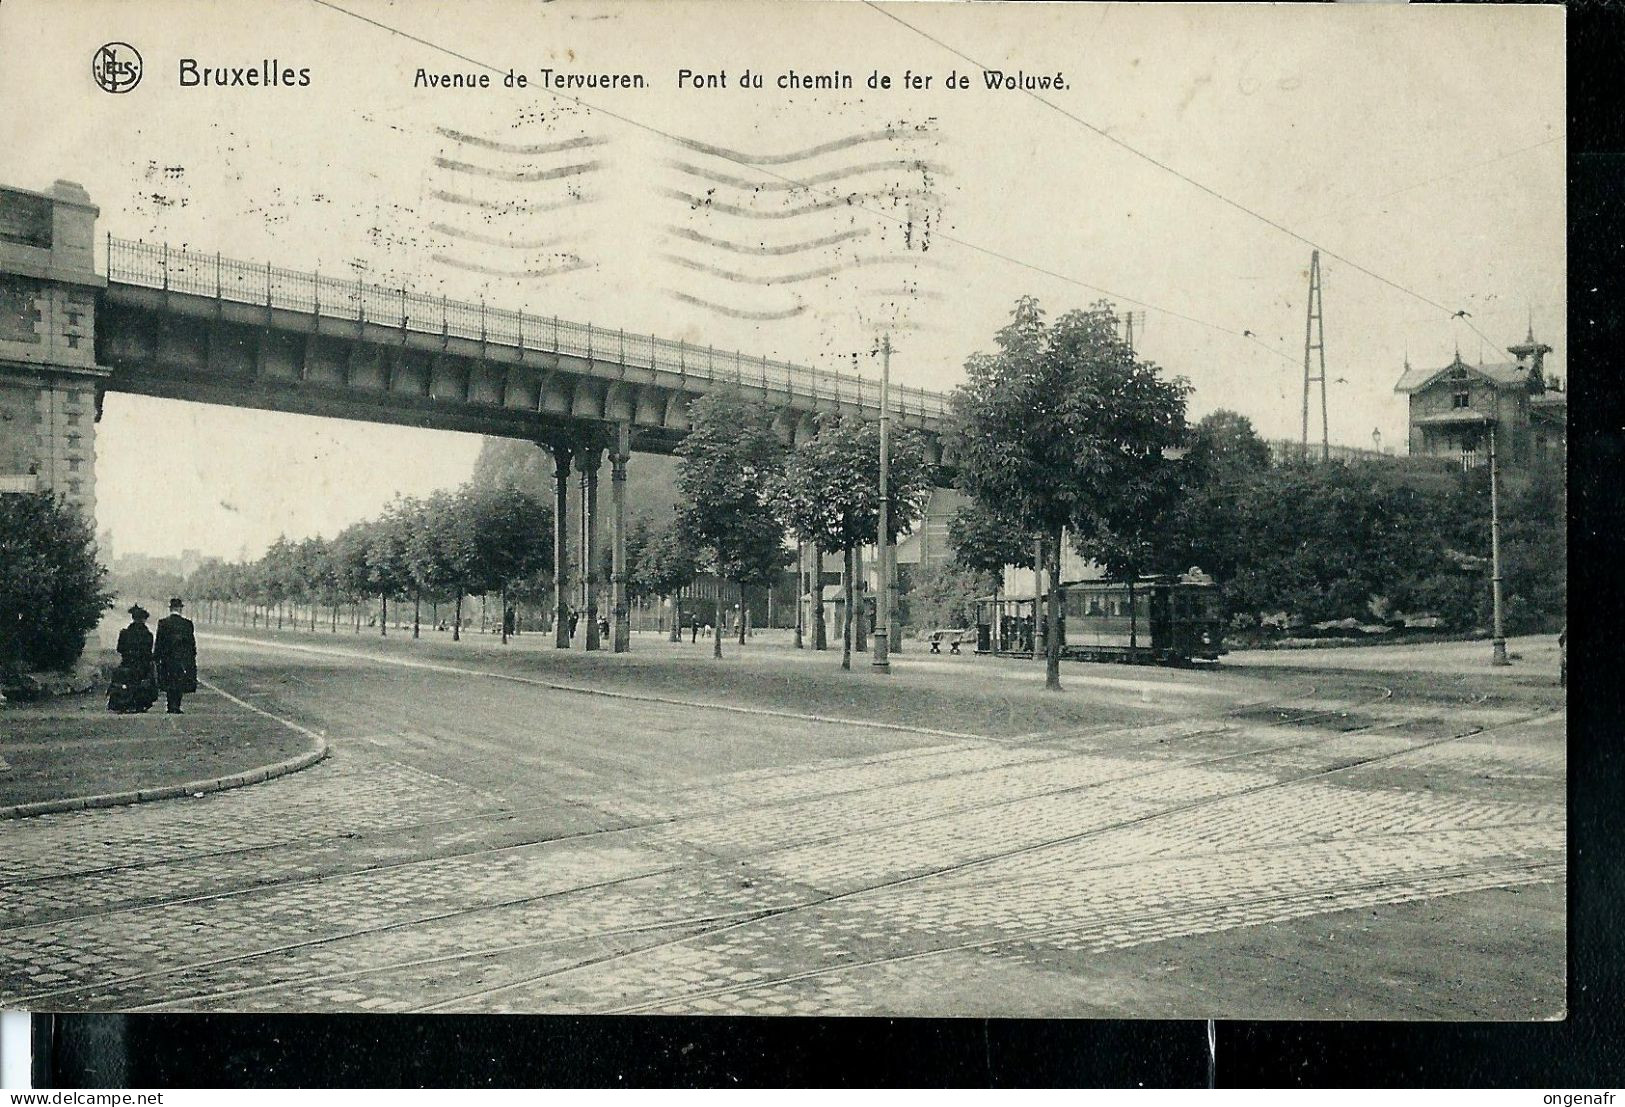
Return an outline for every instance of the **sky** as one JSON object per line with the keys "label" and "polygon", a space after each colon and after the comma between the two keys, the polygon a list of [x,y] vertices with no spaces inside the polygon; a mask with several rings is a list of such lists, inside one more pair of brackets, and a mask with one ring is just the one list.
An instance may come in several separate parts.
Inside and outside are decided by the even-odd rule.
{"label": "sky", "polygon": [[[1208,6],[751,3],[472,2],[452,8],[423,2],[285,0],[276,4],[14,0],[0,7],[0,101],[30,106],[6,115],[4,183],[43,190],[59,177],[81,182],[102,210],[97,230],[688,341],[876,376],[876,335],[894,335],[893,380],[948,391],[1025,294],[1037,296],[1051,317],[1104,297],[1134,313],[1138,350],[1195,387],[1190,414],[1235,408],[1270,438],[1299,435],[1308,255],[1321,246],[1331,441],[1404,447],[1405,402],[1391,390],[1404,365],[1503,359],[1531,322],[1566,378],[1562,10],[1520,6]],[[402,494],[420,494],[467,478],[479,440],[461,435],[113,395],[98,430],[98,517],[120,551],[255,556],[278,535],[330,534]],[[310,68],[308,88],[180,87],[181,58],[199,65]],[[133,44],[144,57],[143,83],[119,96],[94,85],[89,59],[107,40]],[[639,74],[645,87],[552,91],[541,86],[544,67],[558,74]],[[1040,95],[984,87],[983,67],[1063,78]],[[414,87],[423,76],[492,73],[492,89]],[[850,75],[852,89],[778,89],[778,76]],[[726,76],[726,87],[679,86],[679,71]],[[502,87],[507,70],[527,75],[526,89]],[[748,68],[765,87],[741,87]]]}

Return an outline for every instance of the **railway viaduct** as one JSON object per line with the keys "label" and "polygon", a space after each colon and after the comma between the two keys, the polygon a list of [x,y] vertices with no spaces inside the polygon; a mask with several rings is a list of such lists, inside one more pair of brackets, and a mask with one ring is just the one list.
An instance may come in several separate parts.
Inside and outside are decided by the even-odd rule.
{"label": "railway viaduct", "polygon": [[[550,449],[555,462],[555,582],[562,612],[568,587],[567,483],[573,468],[582,485],[579,549],[597,549],[597,483],[602,462],[610,462],[613,649],[626,650],[629,636],[624,581],[624,484],[633,452],[671,452],[687,431],[689,402],[716,387],[736,387],[776,409],[775,427],[788,444],[815,434],[818,413],[880,414],[877,381],[697,345],[244,261],[97,234],[98,209],[80,185],[60,180],[47,193],[0,186],[0,492],[48,489],[94,515],[95,426],[107,391],[520,438]],[[939,464],[947,397],[918,389],[892,389],[892,419],[924,433]],[[105,273],[96,270],[97,245],[104,245]],[[589,610],[588,649],[598,645]],[[583,589],[590,606],[595,582],[588,576]],[[569,645],[561,619],[555,644]]]}

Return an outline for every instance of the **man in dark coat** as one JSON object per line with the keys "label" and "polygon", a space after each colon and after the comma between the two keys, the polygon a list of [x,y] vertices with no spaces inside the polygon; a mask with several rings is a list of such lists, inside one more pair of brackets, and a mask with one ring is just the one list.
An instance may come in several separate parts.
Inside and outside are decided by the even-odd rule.
{"label": "man in dark coat", "polygon": [[196,649],[193,623],[182,615],[183,601],[177,597],[169,601],[170,614],[159,622],[153,649],[159,687],[167,693],[167,713],[181,714],[182,694],[195,692],[197,688]]}

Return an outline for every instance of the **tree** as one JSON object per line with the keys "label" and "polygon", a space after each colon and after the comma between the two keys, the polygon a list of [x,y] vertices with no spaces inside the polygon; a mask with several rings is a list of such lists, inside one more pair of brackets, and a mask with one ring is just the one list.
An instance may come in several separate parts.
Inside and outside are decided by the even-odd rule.
{"label": "tree", "polygon": [[50,493],[0,494],[0,671],[19,669],[66,669],[80,657],[87,637],[113,600],[105,586],[107,570],[98,563],[93,526],[84,516]]}
{"label": "tree", "polygon": [[[650,534],[639,561],[636,575],[640,594],[674,599],[679,591],[690,584],[699,573],[702,555],[688,536],[679,518],[675,514],[665,527]],[[677,608],[674,602],[670,635],[672,642],[679,639]]]}
{"label": "tree", "polygon": [[[993,507],[970,499],[949,522],[949,540],[956,566],[984,577],[989,581],[995,612],[999,610],[998,602],[1003,586],[1004,567],[1030,568],[1034,567],[1034,549],[1030,534],[1024,533],[1019,523]],[[993,634],[996,641],[1001,633],[995,624]]]}
{"label": "tree", "polygon": [[[736,389],[724,388],[699,397],[690,407],[691,430],[679,446],[678,484],[685,501],[679,509],[680,526],[710,555],[717,576],[743,584],[764,579],[784,564],[783,531],[773,498],[783,463],[784,448],[772,428],[770,411],[763,405],[748,401]],[[719,613],[714,630],[713,657],[721,659],[722,620]]]}
{"label": "tree", "polygon": [[968,568],[959,564],[949,563],[919,569],[912,579],[909,597],[918,625],[945,628],[964,628],[976,625],[978,600],[995,589],[993,573],[988,570]]}
{"label": "tree", "polygon": [[502,641],[506,644],[508,627],[506,617],[508,590],[516,582],[553,570],[552,508],[539,497],[509,484],[485,488],[470,486],[460,496],[460,509],[468,515],[467,528],[473,539],[473,559],[469,569],[468,590],[480,596],[499,591],[503,608]]}
{"label": "tree", "polygon": [[359,634],[360,620],[359,600],[374,590],[368,560],[371,525],[362,521],[345,528],[332,542],[332,557],[336,590],[355,605],[354,631]]}
{"label": "tree", "polygon": [[[821,417],[817,434],[790,454],[778,494],[784,515],[793,532],[825,553],[843,552],[847,564],[842,668],[850,668],[855,605],[852,565],[856,549],[877,540],[879,523],[879,423],[836,416]],[[931,488],[932,471],[922,438],[906,429],[893,436],[890,447],[888,532],[892,541],[908,533],[923,510]]]}
{"label": "tree", "polygon": [[297,560],[296,545],[280,534],[260,560],[257,575],[262,603],[267,609],[267,622],[269,622],[269,609],[275,608],[277,615],[277,628],[281,629],[283,622],[283,605],[290,598],[298,594],[303,582]]}
{"label": "tree", "polygon": [[406,539],[416,513],[415,505],[410,501],[396,500],[382,518],[368,525],[366,535],[367,539],[366,558],[369,587],[381,597],[380,636],[387,636],[388,600],[391,595],[399,595],[411,586],[411,576],[407,560]]}
{"label": "tree", "polygon": [[[1049,565],[1048,627],[1057,628],[1060,614],[1059,557],[1063,532],[1070,529],[1079,544],[1138,537],[1147,526],[1151,507],[1166,480],[1164,451],[1182,444],[1187,386],[1183,379],[1164,380],[1155,364],[1139,360],[1118,337],[1116,315],[1107,303],[1068,313],[1047,327],[1036,298],[1019,299],[1010,323],[996,335],[997,353],[975,355],[966,362],[967,379],[950,400],[960,485],[974,500],[1043,540]],[[1059,634],[1046,634],[1046,688],[1059,689]]]}
{"label": "tree", "polygon": [[1257,433],[1249,419],[1233,411],[1219,408],[1205,416],[1192,427],[1189,450],[1186,459],[1193,480],[1200,484],[1259,472],[1268,468],[1272,460],[1269,446]]}
{"label": "tree", "polygon": [[418,591],[434,595],[455,594],[453,641],[459,640],[463,597],[477,577],[481,559],[474,526],[474,515],[467,492],[434,492],[423,504],[413,529],[406,537],[407,564]]}

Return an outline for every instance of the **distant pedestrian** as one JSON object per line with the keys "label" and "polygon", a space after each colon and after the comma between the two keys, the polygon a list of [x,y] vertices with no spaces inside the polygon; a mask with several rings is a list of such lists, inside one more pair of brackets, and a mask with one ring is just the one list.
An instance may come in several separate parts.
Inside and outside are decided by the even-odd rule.
{"label": "distant pedestrian", "polygon": [[197,691],[196,647],[193,623],[181,614],[184,605],[180,597],[169,600],[169,615],[159,622],[154,648],[158,684],[167,694],[167,713],[180,714],[183,695]]}
{"label": "distant pedestrian", "polygon": [[573,612],[569,615],[568,624],[569,639],[573,640],[576,635],[579,619],[579,613]]}
{"label": "distant pedestrian", "polygon": [[610,621],[607,616],[601,616],[598,621],[599,636],[601,640],[608,640],[610,632]]}
{"label": "distant pedestrian", "polygon": [[514,606],[510,605],[505,608],[503,619],[503,633],[508,636],[514,635],[516,627],[516,612]]}
{"label": "distant pedestrian", "polygon": [[697,640],[700,628],[700,621],[697,616],[690,619],[691,639],[691,644],[697,643]]}
{"label": "distant pedestrian", "polygon": [[120,632],[117,643],[120,664],[111,677],[108,695],[108,709],[117,713],[146,712],[156,700],[158,688],[154,674],[154,638],[146,623],[150,614],[137,603],[130,608],[131,624]]}

